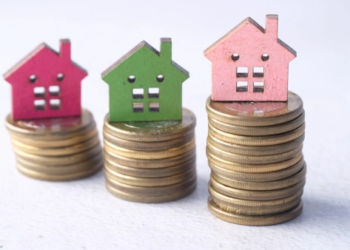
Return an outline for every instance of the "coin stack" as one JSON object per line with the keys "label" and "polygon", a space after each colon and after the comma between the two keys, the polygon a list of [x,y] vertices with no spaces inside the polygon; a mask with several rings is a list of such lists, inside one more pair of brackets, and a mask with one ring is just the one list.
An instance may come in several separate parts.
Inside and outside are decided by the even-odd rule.
{"label": "coin stack", "polygon": [[108,190],[114,195],[122,199],[130,201],[148,203],[153,203],[170,201],[182,198],[192,193],[196,186],[196,171],[195,130],[196,120],[194,114],[187,109],[183,109],[183,116],[181,121],[126,122],[110,123],[107,114],[105,118],[103,132],[104,142],[106,185]]}
{"label": "coin stack", "polygon": [[63,181],[81,178],[91,175],[103,167],[103,156],[97,131],[95,122],[91,113],[83,109],[81,117],[70,117],[46,119],[26,120],[20,120],[16,121],[12,119],[11,115],[8,115],[5,123],[10,135],[16,157],[16,165],[19,171],[25,175],[37,179],[51,181]]}
{"label": "coin stack", "polygon": [[305,127],[305,116],[301,98],[289,91],[287,102],[215,102],[208,99],[206,105],[209,122],[209,132],[207,140],[207,155],[211,172],[208,203],[209,210],[220,219],[237,224],[250,225],[268,225],[281,223],[296,218],[302,211],[302,196],[305,183],[306,165],[303,158],[302,149]]}

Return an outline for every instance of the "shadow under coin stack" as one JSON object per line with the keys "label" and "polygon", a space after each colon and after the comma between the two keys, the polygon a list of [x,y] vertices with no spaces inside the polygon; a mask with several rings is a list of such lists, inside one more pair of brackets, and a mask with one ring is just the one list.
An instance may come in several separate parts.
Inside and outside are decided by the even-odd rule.
{"label": "shadow under coin stack", "polygon": [[95,122],[91,113],[84,109],[80,117],[52,118],[14,121],[9,114],[6,119],[6,126],[10,134],[16,158],[18,170],[25,175],[37,179],[52,181],[64,181],[86,177],[98,171],[103,165],[103,156],[97,131]]}
{"label": "shadow under coin stack", "polygon": [[302,212],[302,196],[305,183],[306,165],[303,158],[302,149],[305,127],[304,121],[305,117],[301,97],[289,91],[287,103],[281,102],[213,102],[209,97],[206,104],[209,122],[209,134],[207,140],[207,155],[210,167],[212,171],[209,186],[209,194],[208,205],[211,212],[219,218],[232,223],[247,225],[268,225],[281,223],[295,218]]}
{"label": "shadow under coin stack", "polygon": [[170,201],[182,198],[193,192],[196,186],[196,175],[195,130],[196,120],[194,114],[187,109],[183,109],[183,114],[182,121],[126,122],[121,122],[109,123],[107,114],[105,119],[103,131],[104,141],[106,185],[108,190],[114,195],[122,199],[130,201],[148,203],[153,203]]}

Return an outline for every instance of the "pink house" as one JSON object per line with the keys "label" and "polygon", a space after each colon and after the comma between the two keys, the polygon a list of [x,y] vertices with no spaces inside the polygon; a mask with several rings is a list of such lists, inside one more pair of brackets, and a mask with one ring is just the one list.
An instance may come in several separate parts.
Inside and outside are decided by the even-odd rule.
{"label": "pink house", "polygon": [[4,75],[5,80],[9,82],[12,86],[12,115],[13,119],[18,120],[59,117],[78,116],[81,114],[81,80],[87,76],[87,72],[75,63],[71,61],[71,45],[69,40],[60,40],[60,52],[58,53],[45,44],[40,45],[26,57],[6,73]]}
{"label": "pink house", "polygon": [[212,100],[217,101],[287,101],[288,91],[288,72],[289,62],[296,57],[296,52],[290,47],[278,38],[278,15],[266,15],[266,30],[251,18],[247,18],[203,52],[212,63]]}

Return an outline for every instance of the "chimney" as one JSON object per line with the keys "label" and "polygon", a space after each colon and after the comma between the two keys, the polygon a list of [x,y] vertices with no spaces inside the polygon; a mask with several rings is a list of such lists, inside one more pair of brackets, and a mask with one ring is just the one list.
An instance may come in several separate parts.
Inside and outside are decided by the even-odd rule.
{"label": "chimney", "polygon": [[60,55],[62,58],[66,58],[67,60],[71,60],[71,47],[70,40],[68,39],[61,39],[60,42]]}
{"label": "chimney", "polygon": [[273,38],[273,39],[277,39],[278,37],[278,15],[267,15],[266,18],[266,34]]}
{"label": "chimney", "polygon": [[165,59],[166,60],[171,61],[172,57],[172,45],[171,38],[161,38],[161,44],[160,57]]}

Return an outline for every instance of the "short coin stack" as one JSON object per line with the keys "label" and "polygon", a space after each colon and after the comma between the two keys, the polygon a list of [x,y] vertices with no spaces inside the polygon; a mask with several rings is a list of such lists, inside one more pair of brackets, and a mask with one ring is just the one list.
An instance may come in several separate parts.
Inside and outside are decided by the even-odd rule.
{"label": "short coin stack", "polygon": [[14,121],[9,114],[6,119],[6,126],[10,134],[16,158],[16,165],[19,171],[25,175],[37,179],[52,181],[63,181],[76,179],[85,177],[94,173],[103,167],[103,156],[97,131],[95,122],[91,113],[83,109],[81,117],[71,117]]}
{"label": "short coin stack", "polygon": [[289,91],[287,103],[279,102],[212,102],[209,97],[206,104],[209,121],[209,133],[207,141],[207,155],[210,167],[212,171],[209,186],[209,194],[208,205],[211,212],[219,218],[232,223],[247,225],[268,225],[281,223],[296,218],[302,211],[302,196],[305,183],[306,167],[303,157],[302,150],[305,128],[305,116],[301,98]]}
{"label": "short coin stack", "polygon": [[183,109],[183,114],[182,121],[127,122],[109,123],[107,114],[105,118],[103,132],[104,140],[106,186],[109,191],[116,196],[122,199],[136,202],[151,203],[164,202],[179,199],[188,195],[196,188],[196,168],[195,135],[194,131],[196,123],[195,115],[187,109]]}

